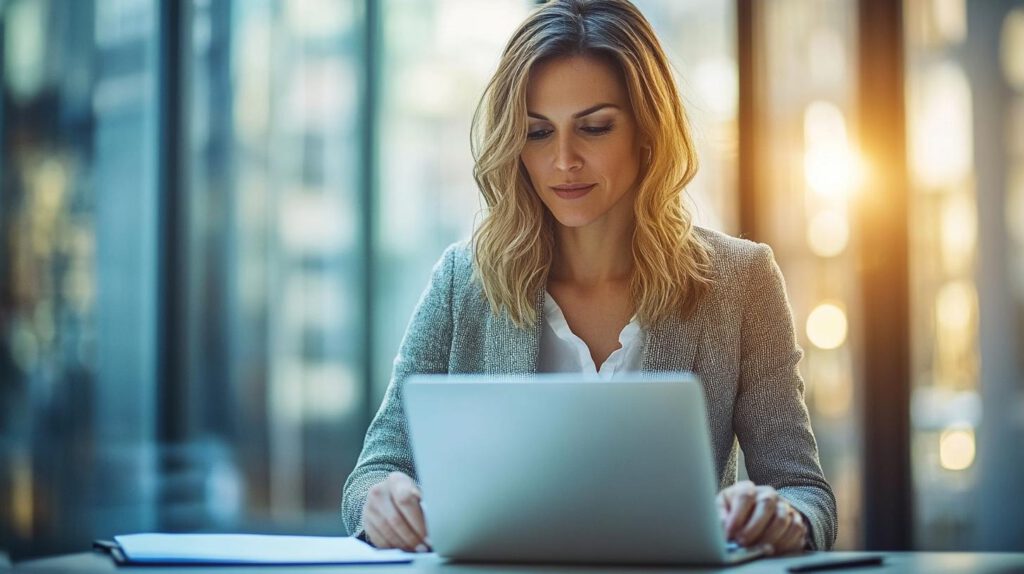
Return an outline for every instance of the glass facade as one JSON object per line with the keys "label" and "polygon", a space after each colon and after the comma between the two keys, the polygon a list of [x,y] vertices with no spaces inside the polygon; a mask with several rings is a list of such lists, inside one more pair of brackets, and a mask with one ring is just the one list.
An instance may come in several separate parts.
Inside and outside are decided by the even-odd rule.
{"label": "glass facade", "polygon": [[1024,225],[1024,204],[1020,202],[1024,159],[1021,146],[1024,54],[1024,2],[905,1],[908,161],[912,186],[910,227],[912,263],[913,459],[918,547],[939,549],[963,547],[997,548],[1024,535],[1017,519],[992,494],[1008,487],[1024,468],[1024,454],[1005,450],[1024,436],[1020,407],[1024,404],[1021,361],[1024,351],[1024,323],[1021,311],[1021,230]]}
{"label": "glass facade", "polygon": [[44,552],[66,548],[67,542],[110,523],[131,530],[154,528],[157,484],[153,424],[156,413],[157,230],[158,226],[156,171],[157,79],[156,4],[149,0],[54,2],[20,0],[3,3],[3,75],[0,217],[0,472],[0,539],[13,550]]}

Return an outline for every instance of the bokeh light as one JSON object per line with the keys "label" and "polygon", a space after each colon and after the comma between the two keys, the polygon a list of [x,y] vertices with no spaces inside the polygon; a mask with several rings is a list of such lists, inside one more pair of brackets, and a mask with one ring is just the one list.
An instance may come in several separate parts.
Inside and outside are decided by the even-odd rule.
{"label": "bokeh light", "polygon": [[807,242],[812,252],[819,257],[833,257],[842,253],[846,248],[849,237],[849,225],[844,215],[832,210],[826,210],[815,215],[811,220],[807,229]]}
{"label": "bokeh light", "polygon": [[921,84],[911,91],[914,95],[907,114],[911,115],[909,141],[911,148],[910,161],[914,179],[925,190],[944,190],[967,179],[973,168],[973,129],[971,107],[971,93],[968,81],[961,67],[951,62],[942,62],[929,68],[919,80]]}
{"label": "bokeh light", "polygon": [[960,43],[967,37],[967,17],[966,0],[931,0],[932,14],[936,33],[945,43],[956,44]]}
{"label": "bokeh light", "polygon": [[936,309],[938,326],[940,331],[955,333],[965,332],[970,326],[976,303],[976,297],[974,288],[969,282],[962,280],[948,283],[941,288],[936,298]]}
{"label": "bokeh light", "polygon": [[951,428],[941,432],[939,442],[940,465],[945,469],[958,471],[967,469],[974,461],[976,449],[974,431],[969,427]]}
{"label": "bokeh light", "polygon": [[847,334],[847,319],[846,312],[836,303],[822,303],[811,312],[806,321],[806,330],[808,338],[815,346],[826,350],[838,348],[845,342]]}
{"label": "bokeh light", "polygon": [[1011,11],[1005,18],[1003,22],[1001,37],[1001,63],[1006,82],[1018,90],[1024,92],[1024,9],[1017,8]]}
{"label": "bokeh light", "polygon": [[975,252],[977,239],[977,213],[976,200],[968,193],[958,193],[947,198],[942,208],[941,244],[942,248],[942,258],[946,271],[953,275],[970,272],[970,266]]}

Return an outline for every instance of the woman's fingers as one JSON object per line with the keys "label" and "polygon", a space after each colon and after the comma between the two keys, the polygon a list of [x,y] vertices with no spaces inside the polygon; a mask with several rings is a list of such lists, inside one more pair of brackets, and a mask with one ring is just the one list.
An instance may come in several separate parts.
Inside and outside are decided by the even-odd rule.
{"label": "woman's fingers", "polygon": [[372,504],[371,499],[368,497],[363,516],[365,529],[369,540],[372,545],[378,548],[395,548],[400,545],[400,541],[387,525],[380,513],[378,505]]}
{"label": "woman's fingers", "polygon": [[725,526],[727,518],[728,518],[730,509],[729,503],[729,499],[722,491],[716,497],[716,506],[718,510],[718,515],[723,526]]}
{"label": "woman's fingers", "polygon": [[392,503],[402,520],[407,525],[414,540],[413,548],[419,550],[426,550],[425,540],[427,535],[425,520],[420,503],[421,497],[419,489],[413,484],[409,485],[403,484],[392,490]]}
{"label": "woman's fingers", "polygon": [[778,499],[773,490],[769,491],[760,488],[755,500],[756,504],[745,526],[740,529],[736,540],[745,547],[761,542],[760,539],[774,519],[777,507]]}
{"label": "woman's fingers", "polygon": [[419,489],[411,478],[402,473],[393,472],[383,481],[370,488],[364,510],[364,523],[371,542],[379,548],[400,548],[407,551],[426,550],[424,540],[426,536],[425,523],[419,501],[420,497]]}
{"label": "woman's fingers", "polygon": [[384,515],[384,521],[389,528],[393,531],[400,541],[399,547],[407,551],[415,551],[418,546],[422,545],[422,538],[420,538],[396,506],[391,505]]}
{"label": "woman's fingers", "polygon": [[803,550],[806,543],[807,528],[800,514],[793,510],[793,518],[786,532],[777,545],[780,553],[798,552]]}
{"label": "woman's fingers", "polygon": [[726,534],[728,539],[735,539],[739,532],[746,524],[755,506],[756,489],[752,483],[746,481],[737,484],[724,491],[726,497],[730,499],[728,503],[731,510],[726,522]]}
{"label": "woman's fingers", "polygon": [[786,502],[780,499],[776,506],[776,510],[773,518],[757,542],[761,544],[771,544],[778,548],[780,544],[789,533],[789,529],[793,521],[792,510]]}

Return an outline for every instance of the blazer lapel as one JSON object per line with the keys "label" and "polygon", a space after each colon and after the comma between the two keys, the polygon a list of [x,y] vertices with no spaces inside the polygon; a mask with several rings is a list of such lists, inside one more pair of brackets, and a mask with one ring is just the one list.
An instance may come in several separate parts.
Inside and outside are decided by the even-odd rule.
{"label": "blazer lapel", "polygon": [[690,316],[684,319],[677,316],[673,316],[660,322],[648,331],[644,352],[641,363],[641,370],[647,372],[684,371],[688,372],[693,370],[695,356],[707,323],[706,305],[698,304]]}
{"label": "blazer lapel", "polygon": [[504,310],[499,317],[492,313],[488,315],[486,332],[488,337],[485,346],[485,371],[489,374],[519,374],[528,375],[536,372],[543,315],[544,290],[542,287],[535,296],[535,309],[538,319],[535,324],[524,329],[518,328],[510,319]]}

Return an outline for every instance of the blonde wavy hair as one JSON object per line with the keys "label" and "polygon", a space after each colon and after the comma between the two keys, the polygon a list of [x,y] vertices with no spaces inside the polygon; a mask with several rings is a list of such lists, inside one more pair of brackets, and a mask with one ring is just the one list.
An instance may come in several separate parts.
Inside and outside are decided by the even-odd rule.
{"label": "blonde wavy hair", "polygon": [[709,248],[693,231],[692,216],[683,206],[681,194],[699,168],[694,141],[668,61],[649,23],[634,5],[625,0],[552,0],[535,9],[512,35],[473,115],[471,139],[475,178],[486,203],[482,220],[473,233],[474,272],[495,315],[505,310],[516,326],[536,325],[538,299],[547,277],[554,246],[554,220],[533,189],[520,157],[527,135],[526,89],[531,68],[541,61],[578,55],[596,57],[613,64],[624,80],[642,140],[650,147],[650,159],[643,164],[637,179],[634,209],[635,225],[632,240],[633,267],[630,288],[639,322],[648,327],[674,314],[684,318],[712,284]]}

